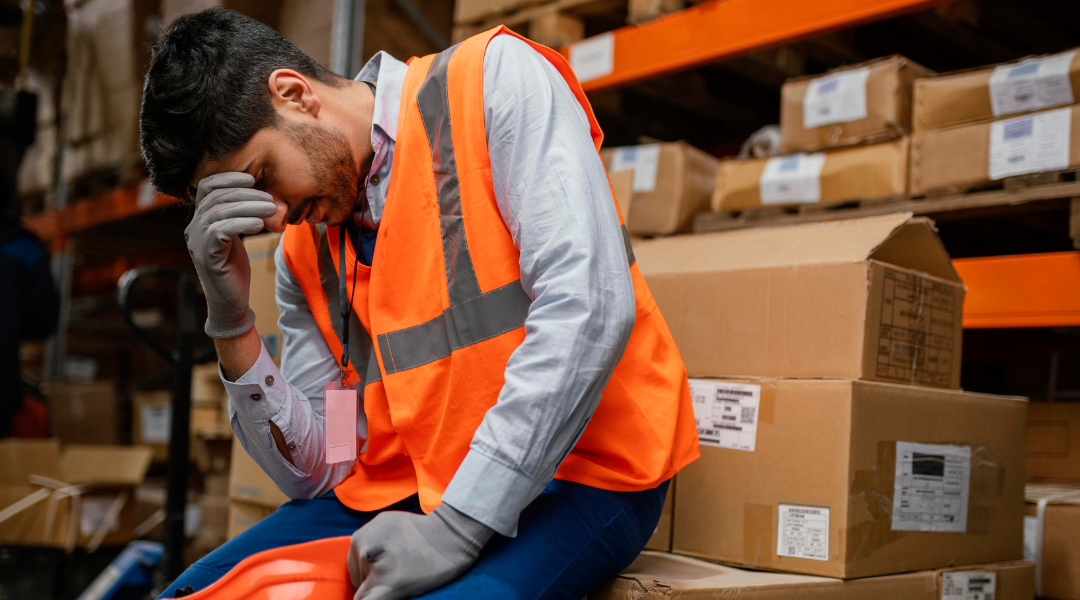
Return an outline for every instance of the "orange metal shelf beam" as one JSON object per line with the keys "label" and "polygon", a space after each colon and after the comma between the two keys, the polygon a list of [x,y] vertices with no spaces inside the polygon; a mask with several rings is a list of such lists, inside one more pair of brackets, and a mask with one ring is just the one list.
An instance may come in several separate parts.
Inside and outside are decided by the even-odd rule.
{"label": "orange metal shelf beam", "polygon": [[953,264],[968,287],[963,314],[963,326],[968,329],[991,328],[1048,327],[1080,326],[1080,251],[963,259],[954,260]]}
{"label": "orange metal shelf beam", "polygon": [[[594,91],[619,86],[716,61],[743,53],[943,4],[949,0],[711,0],[642,25],[624,27],[611,32],[614,36],[614,58],[612,74],[582,82],[585,91]],[[569,58],[571,47],[564,47],[560,51]]]}
{"label": "orange metal shelf beam", "polygon": [[152,210],[178,203],[179,199],[158,194],[141,184],[137,184],[128,187],[116,188],[98,196],[79,200],[63,209],[47,211],[25,218],[22,224],[44,240],[56,240],[70,234],[99,225],[133,216]]}

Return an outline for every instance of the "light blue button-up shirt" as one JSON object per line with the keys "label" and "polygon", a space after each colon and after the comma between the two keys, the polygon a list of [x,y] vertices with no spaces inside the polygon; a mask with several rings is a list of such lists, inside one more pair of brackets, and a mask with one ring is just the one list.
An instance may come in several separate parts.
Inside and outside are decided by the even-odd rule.
{"label": "light blue button-up shirt", "polygon": [[[444,502],[504,535],[515,536],[519,513],[544,489],[592,416],[613,370],[625,349],[635,318],[634,291],[618,216],[603,166],[593,146],[588,119],[563,78],[548,61],[520,39],[502,34],[489,43],[483,68],[485,120],[494,189],[501,215],[520,253],[521,282],[532,303],[525,324],[526,337],[506,364],[504,388],[474,435],[469,452],[444,493]],[[339,376],[338,363],[328,348],[295,277],[289,272],[280,247],[276,255],[279,324],[284,340],[280,373],[266,352],[237,382],[224,381],[230,397],[230,423],[241,444],[287,496],[309,499],[329,491],[349,475],[351,464],[328,465],[324,463],[323,385]],[[356,79],[377,83],[371,138],[374,157],[366,189],[367,204],[356,215],[370,229],[378,228],[385,203],[393,157],[405,64],[382,52],[366,64]],[[285,460],[276,449],[268,424],[272,421],[281,430],[296,466]]]}

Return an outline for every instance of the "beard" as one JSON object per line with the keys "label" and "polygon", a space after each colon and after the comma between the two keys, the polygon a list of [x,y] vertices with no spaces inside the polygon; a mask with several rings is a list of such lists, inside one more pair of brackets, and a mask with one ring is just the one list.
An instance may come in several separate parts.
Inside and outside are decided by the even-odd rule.
{"label": "beard", "polygon": [[288,124],[286,132],[307,156],[310,171],[318,193],[305,199],[289,210],[286,219],[287,223],[298,223],[310,207],[320,201],[324,201],[326,211],[324,218],[328,225],[338,226],[350,218],[357,200],[359,185],[359,175],[355,158],[350,146],[342,133],[309,125]]}

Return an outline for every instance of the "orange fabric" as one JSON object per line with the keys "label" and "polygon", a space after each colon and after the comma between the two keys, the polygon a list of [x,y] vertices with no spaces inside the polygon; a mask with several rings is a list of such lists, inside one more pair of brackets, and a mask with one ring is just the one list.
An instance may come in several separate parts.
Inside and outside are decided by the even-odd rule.
{"label": "orange fabric", "polygon": [[[473,435],[503,387],[506,362],[526,336],[523,326],[454,351],[448,357],[398,372],[393,355],[384,355],[375,341],[383,381],[366,385],[364,409],[371,433],[368,448],[375,448],[375,436],[394,446],[395,459],[374,464],[365,452],[350,478],[335,488],[339,498],[350,507],[368,511],[373,504],[389,505],[391,495],[375,484],[406,476],[404,469],[380,479],[382,465],[407,457],[411,464],[409,488],[415,489],[426,512],[434,508],[469,449]],[[592,419],[555,477],[613,491],[637,491],[654,488],[698,457],[697,435],[685,369],[669,331],[636,265],[630,267],[636,296],[636,321],[623,357],[615,369]],[[416,326],[441,316],[450,305],[432,153],[416,98],[435,56],[410,59],[403,87],[391,180],[371,269],[358,282],[353,308],[372,337]],[[465,236],[481,294],[520,280],[519,255],[499,211],[493,189],[484,120],[482,68],[487,44],[497,34],[514,34],[502,26],[464,41],[455,51],[447,66],[447,93]],[[309,302],[323,305],[313,312],[332,352],[341,350],[330,326],[313,243],[288,227],[284,243],[286,258]],[[565,60],[557,52],[525,40],[554,65],[566,80],[587,114],[597,150],[604,138],[586,98]],[[336,240],[336,229],[328,228],[328,239]],[[350,249],[347,264],[356,264]]]}

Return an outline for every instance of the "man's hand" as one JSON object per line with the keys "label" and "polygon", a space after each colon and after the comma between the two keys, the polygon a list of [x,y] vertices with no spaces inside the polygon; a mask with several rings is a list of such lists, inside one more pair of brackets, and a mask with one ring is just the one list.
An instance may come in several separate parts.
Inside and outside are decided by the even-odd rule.
{"label": "man's hand", "polygon": [[208,306],[208,316],[205,326],[206,334],[213,338],[232,338],[245,333],[253,327],[255,316],[248,306],[250,282],[250,264],[244,247],[237,235],[258,233],[264,226],[264,219],[274,215],[276,208],[270,195],[251,188],[255,179],[246,173],[221,173],[201,179],[197,190],[195,215],[185,230],[185,239],[204,291]]}
{"label": "man's hand", "polygon": [[493,530],[443,503],[429,515],[390,511],[382,513],[353,534],[347,564],[351,581],[358,589],[353,600],[398,600],[412,597],[442,586],[457,578],[475,562],[480,551],[493,534]]}

